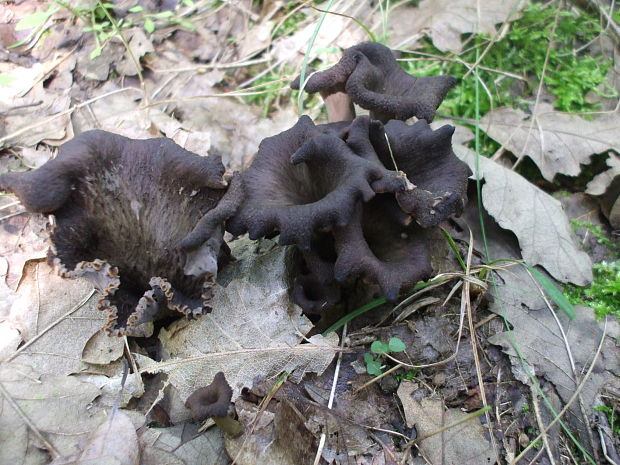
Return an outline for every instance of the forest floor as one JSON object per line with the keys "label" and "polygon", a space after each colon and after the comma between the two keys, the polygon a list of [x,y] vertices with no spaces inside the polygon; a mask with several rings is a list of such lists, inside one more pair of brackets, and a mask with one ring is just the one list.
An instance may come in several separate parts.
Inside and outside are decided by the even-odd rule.
{"label": "forest floor", "polygon": [[[136,139],[166,137],[198,155],[220,154],[229,173],[247,167],[263,139],[292,127],[302,113],[323,124],[328,118],[320,97],[288,88],[304,64],[322,70],[339,61],[343,49],[371,39],[397,50],[401,68],[416,76],[453,75],[459,80],[440,107],[433,128],[454,124],[453,150],[471,169],[469,201],[462,216],[445,222],[433,243],[433,278],[393,304],[366,294],[346,296],[344,304],[319,316],[307,317],[290,300],[286,273],[290,252],[269,240],[229,242],[237,260],[222,271],[229,283],[218,288],[211,315],[153,328],[151,337],[107,337],[92,285],[82,279],[62,279],[48,263],[50,218],[28,212],[12,194],[0,194],[0,444],[0,465],[63,463],[170,465],[274,464],[620,464],[620,199],[620,12],[613,2],[598,0],[537,2],[513,0],[329,1],[76,0],[14,1],[0,4],[0,173],[36,169],[57,154],[59,146],[88,129],[102,129]],[[236,416],[245,429],[240,437],[227,436],[211,421],[195,423],[183,401],[222,370],[232,387]],[[240,331],[239,320],[247,322],[254,331]]]}

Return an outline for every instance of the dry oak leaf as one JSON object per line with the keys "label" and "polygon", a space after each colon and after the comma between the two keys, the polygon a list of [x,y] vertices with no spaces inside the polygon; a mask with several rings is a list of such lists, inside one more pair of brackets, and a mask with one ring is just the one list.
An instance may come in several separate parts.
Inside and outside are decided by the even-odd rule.
{"label": "dry oak leaf", "polygon": [[[433,464],[458,465],[476,465],[483,464],[492,465],[496,463],[496,458],[491,444],[486,438],[486,430],[481,424],[479,418],[473,418],[444,431],[422,440],[419,444],[419,448],[425,457]],[[408,428],[415,426],[419,438],[436,432],[441,428],[461,420],[468,415],[455,408],[446,409],[442,399],[424,398],[418,401],[412,397],[417,385],[410,381],[402,381],[398,389],[397,394],[402,404]]]}
{"label": "dry oak leaf", "polygon": [[482,33],[493,37],[496,33],[495,25],[509,20],[513,20],[518,12],[526,3],[522,0],[493,0],[487,1],[479,8],[477,0],[422,0],[417,7],[406,7],[396,10],[390,17],[390,22],[401,42],[407,43],[402,36],[402,30],[407,31],[407,36],[412,37],[425,31],[431,39],[435,47],[442,51],[449,51],[460,54],[463,45],[461,35],[467,33]]}
{"label": "dry oak leaf", "polygon": [[75,452],[75,445],[85,438],[102,421],[98,415],[94,415],[90,409],[91,403],[99,394],[99,389],[91,384],[78,381],[71,377],[60,375],[41,375],[28,366],[15,363],[1,363],[0,368],[0,383],[5,391],[0,398],[0,464],[47,464],[46,455],[40,448],[45,449],[12,406],[7,396],[12,400],[37,428],[50,444],[62,455],[69,455]]}
{"label": "dry oak leaf", "polygon": [[544,177],[551,182],[557,173],[576,177],[581,171],[580,164],[589,164],[591,155],[609,150],[618,150],[620,146],[620,112],[606,114],[593,120],[587,120],[576,115],[555,111],[550,103],[541,102],[534,113],[528,113],[508,107],[501,108],[488,113],[481,120],[480,128],[511,152],[518,156],[527,155],[536,163]]}
{"label": "dry oak leaf", "polygon": [[233,400],[238,396],[242,387],[250,387],[257,376],[274,378],[283,371],[290,373],[288,380],[299,381],[306,372],[322,373],[330,363],[337,351],[338,337],[333,335],[326,337],[315,335],[308,339],[304,337],[313,326],[289,297],[289,277],[293,275],[289,268],[294,265],[291,248],[277,247],[273,241],[266,240],[255,242],[237,240],[232,246],[237,261],[224,269],[218,277],[218,284],[212,304],[213,311],[195,321],[174,322],[168,329],[162,329],[159,336],[168,359],[158,362],[136,354],[142,372],[168,373],[168,379],[184,401],[194,391],[209,384],[217,372],[223,371],[233,390]]}
{"label": "dry oak leaf", "polygon": [[620,176],[620,155],[611,153],[606,163],[609,169],[597,175],[587,184],[585,193],[596,196],[605,194],[608,188],[614,180]]}
{"label": "dry oak leaf", "polygon": [[[484,178],[485,183],[482,188],[482,201],[485,208],[496,220],[502,228],[510,230],[517,236],[523,259],[531,266],[541,265],[556,279],[563,282],[569,282],[579,285],[587,285],[592,279],[592,265],[590,257],[583,251],[579,249],[575,236],[560,202],[532,184],[518,174],[487,158],[479,157],[480,177]],[[459,158],[468,163],[473,172],[476,173],[476,153],[463,146],[455,145],[454,150]]]}

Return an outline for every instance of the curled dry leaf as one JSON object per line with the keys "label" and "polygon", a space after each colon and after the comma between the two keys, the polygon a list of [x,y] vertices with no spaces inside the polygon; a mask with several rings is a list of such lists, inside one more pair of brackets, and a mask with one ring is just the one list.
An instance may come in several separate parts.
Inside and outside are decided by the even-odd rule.
{"label": "curled dry leaf", "polygon": [[162,329],[160,337],[164,350],[171,357],[159,363],[144,356],[138,356],[141,372],[160,372],[168,374],[170,382],[178,389],[182,399],[187,399],[192,392],[210,383],[217,372],[223,371],[234,392],[233,401],[239,394],[241,387],[251,386],[256,376],[274,377],[284,370],[292,374],[289,379],[299,381],[306,372],[321,372],[328,366],[336,352],[337,336],[324,337],[316,335],[304,342],[303,337],[313,326],[289,298],[291,249],[275,247],[272,241],[247,242],[237,240],[232,250],[239,260],[225,269],[213,301],[213,312],[196,321],[175,323],[167,330]]}
{"label": "curled dry leaf", "polygon": [[[579,249],[576,239],[560,202],[532,184],[518,174],[487,158],[479,157],[480,176],[485,180],[482,190],[482,201],[485,208],[503,228],[513,231],[518,238],[523,258],[530,266],[541,265],[556,279],[563,282],[569,282],[579,285],[585,285],[592,280],[592,264],[588,255]],[[455,146],[455,152],[462,160],[466,161],[474,172],[476,171],[476,153],[462,146]]]}
{"label": "curled dry leaf", "polygon": [[541,102],[534,113],[506,107],[489,112],[481,120],[480,128],[506,148],[518,156],[527,155],[537,164],[543,176],[551,182],[557,173],[576,177],[581,171],[580,164],[588,164],[590,155],[620,148],[620,113],[616,112],[604,115],[593,120],[587,120],[576,115],[554,111],[552,104]]}

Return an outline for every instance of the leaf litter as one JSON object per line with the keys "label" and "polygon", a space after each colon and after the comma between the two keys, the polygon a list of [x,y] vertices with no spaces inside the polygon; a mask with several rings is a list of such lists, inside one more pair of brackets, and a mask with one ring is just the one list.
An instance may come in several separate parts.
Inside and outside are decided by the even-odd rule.
{"label": "leaf litter", "polygon": [[[99,330],[101,317],[90,300],[80,305],[91,290],[82,282],[61,280],[44,264],[46,219],[20,213],[16,205],[1,212],[13,216],[1,221],[1,245],[10,244],[0,258],[0,339],[1,366],[0,438],[11,437],[11,447],[1,449],[0,458],[8,463],[49,463],[51,449],[36,437],[36,429],[64,458],[86,453],[94,443],[113,448],[116,440],[135,446],[136,430],[145,420],[133,414],[133,428],[114,404],[122,388],[121,406],[133,407],[153,378],[147,371],[161,371],[168,380],[163,400],[175,398],[181,413],[183,398],[209,381],[222,366],[233,381],[238,417],[255,431],[239,440],[225,439],[216,428],[198,432],[199,425],[184,422],[170,427],[145,426],[139,430],[141,464],[229,464],[229,456],[250,464],[262,452],[275,464],[311,463],[322,433],[327,433],[323,459],[332,463],[390,463],[397,461],[400,448],[411,439],[429,434],[465,415],[457,409],[465,404],[468,411],[483,407],[467,333],[454,360],[433,369],[400,368],[418,384],[387,376],[352,395],[352,390],[369,382],[362,359],[372,342],[399,337],[408,349],[396,359],[411,365],[445,361],[455,351],[459,309],[442,304],[447,294],[436,292],[422,311],[418,306],[402,323],[373,329],[369,317],[344,342],[353,353],[344,354],[333,410],[327,409],[338,342],[334,337],[311,336],[312,324],[286,299],[286,251],[247,249],[230,269],[216,310],[207,318],[191,323],[176,323],[160,332],[154,346],[104,337]],[[52,155],[54,147],[78,132],[97,127],[139,138],[165,135],[200,155],[221,152],[229,169],[248,163],[262,139],[290,126],[297,116],[286,104],[266,118],[239,97],[214,97],[248,76],[243,60],[262,56],[281,75],[299,67],[319,13],[305,6],[302,11],[309,17],[295,33],[277,37],[269,36],[283,11],[278,1],[263,22],[248,0],[204,18],[196,31],[162,27],[147,35],[140,28],[123,31],[145,71],[143,84],[136,76],[135,64],[119,41],[111,40],[95,60],[89,57],[95,45],[92,34],[67,25],[68,13],[53,15],[57,27],[37,41],[31,53],[41,61],[32,64],[22,60],[1,63],[0,73],[14,78],[9,86],[0,86],[3,123],[0,146],[12,151],[0,160],[2,170],[37,166]],[[420,441],[420,454],[435,464],[455,451],[466,457],[496,458],[489,446],[492,433],[503,444],[506,461],[527,447],[526,429],[540,427],[523,409],[524,402],[545,402],[532,398],[526,368],[536,375],[547,398],[559,409],[570,399],[596,355],[596,366],[564,418],[588,450],[592,450],[580,402],[588,415],[601,387],[618,381],[617,323],[607,322],[607,336],[589,311],[578,307],[575,321],[550,311],[531,277],[518,264],[498,271],[492,299],[479,307],[477,334],[488,363],[482,362],[487,398],[513,409],[493,426],[474,418],[460,427],[470,435],[459,437],[454,428]],[[522,258],[530,265],[539,264],[557,280],[585,284],[590,277],[590,260],[578,247],[565,215],[553,198],[498,163],[482,158],[483,198],[494,258]],[[587,120],[557,112],[541,101],[534,116],[512,109],[499,109],[483,118],[481,129],[517,156],[531,156],[548,180],[560,174],[577,175],[593,154],[619,147],[611,128],[617,126],[617,112]],[[477,30],[494,36],[510,14],[517,15],[522,2],[492,2],[478,11],[470,0],[442,8],[441,2],[421,2],[419,8],[403,6],[390,14],[390,43],[412,44],[426,33],[438,49],[459,52],[463,47],[463,34]],[[315,57],[335,57],[329,48],[353,46],[366,34],[347,17],[328,15],[315,43]],[[365,2],[336,2],[337,8],[377,30],[381,25]],[[587,192],[603,197],[613,191],[617,155],[608,159],[609,170],[593,180]],[[281,370],[290,371],[288,380],[263,411],[249,395],[266,396]],[[122,358],[129,348],[140,367],[123,382]],[[124,463],[122,459],[100,454],[78,463]],[[9,25],[34,8],[12,5]],[[35,428],[29,427],[7,399],[24,409]],[[466,144],[473,135],[460,128],[454,143]],[[493,315],[501,313],[511,325],[508,332]],[[10,29],[12,44],[28,35]],[[242,269],[251,276],[243,281],[231,277]],[[240,67],[216,69],[240,59]],[[555,417],[542,407],[546,424]],[[548,433],[557,442],[558,427]],[[467,223],[472,228],[478,219],[475,214]],[[277,278],[269,282],[265,267]],[[544,210],[533,219],[527,212]],[[242,311],[240,300],[252,311]],[[81,39],[82,48],[70,48]],[[383,358],[384,370],[392,362]]]}

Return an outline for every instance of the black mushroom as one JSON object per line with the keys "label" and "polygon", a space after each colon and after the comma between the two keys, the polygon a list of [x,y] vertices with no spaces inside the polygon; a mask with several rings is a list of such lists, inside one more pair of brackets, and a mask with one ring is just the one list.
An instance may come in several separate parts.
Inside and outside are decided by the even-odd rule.
{"label": "black mushroom", "polygon": [[[401,69],[390,49],[379,43],[365,42],[344,50],[341,60],[328,70],[316,73],[309,77],[304,88],[309,93],[319,92],[329,105],[328,96],[344,93],[356,104],[370,111],[371,118],[386,122],[393,119],[406,120],[414,116],[432,122],[437,108],[450,88],[456,84],[456,79],[450,76],[413,77]],[[292,89],[300,89],[300,76],[291,83]],[[341,103],[340,108],[347,108],[347,103]],[[339,100],[345,99],[340,95]],[[346,111],[340,113],[347,115]]]}
{"label": "black mushroom", "polygon": [[225,377],[224,372],[218,372],[214,377],[212,383],[205,387],[200,388],[193,392],[188,398],[185,403],[186,407],[191,410],[193,419],[201,422],[211,417],[219,427],[226,433],[234,437],[242,434],[243,428],[240,422],[232,417],[233,411],[231,400],[233,392]]}
{"label": "black mushroom", "polygon": [[219,157],[200,157],[163,138],[135,140],[98,130],[83,133],[61,147],[59,155],[38,169],[23,173],[10,173],[0,176],[0,190],[13,192],[29,211],[55,215],[55,223],[51,237],[50,259],[66,277],[86,276],[100,292],[99,307],[109,312],[106,328],[110,334],[130,334],[139,325],[165,315],[182,314],[191,319],[211,310],[209,305],[219,264],[228,257],[229,250],[223,240],[223,221],[233,213],[237,205],[235,188],[227,193],[227,182],[224,177],[224,167]]}

